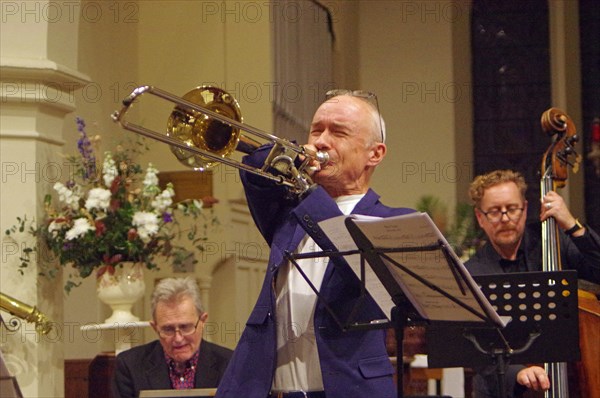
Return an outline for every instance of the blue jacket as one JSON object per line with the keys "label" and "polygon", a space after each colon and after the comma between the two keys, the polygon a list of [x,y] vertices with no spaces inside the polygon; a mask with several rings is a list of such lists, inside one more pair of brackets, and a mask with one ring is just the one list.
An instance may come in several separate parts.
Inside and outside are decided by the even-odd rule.
{"label": "blue jacket", "polygon": [[[274,283],[279,267],[285,263],[284,252],[293,252],[307,232],[323,250],[335,250],[334,246],[318,227],[319,222],[342,214],[335,202],[322,187],[318,187],[301,200],[289,197],[285,188],[253,174],[242,172],[242,179],[251,213],[261,233],[271,248],[267,272],[260,294],[217,392],[217,397],[266,398],[270,390],[276,365],[276,331]],[[356,331],[342,331],[326,309],[322,301],[318,299],[315,311],[314,324],[325,392],[328,398],[360,398],[368,396],[380,398],[397,396],[393,378],[393,368],[387,355],[384,330]],[[360,295],[359,280],[344,261],[336,258],[328,264],[320,291],[324,299],[331,307],[339,319],[346,320]],[[405,208],[391,208],[382,204],[374,191],[369,190],[352,212],[357,214],[385,217],[409,213],[415,210]],[[359,322],[381,319],[383,315],[373,300],[368,298],[354,319]],[[246,164],[261,165],[270,147],[259,149],[244,159]]]}

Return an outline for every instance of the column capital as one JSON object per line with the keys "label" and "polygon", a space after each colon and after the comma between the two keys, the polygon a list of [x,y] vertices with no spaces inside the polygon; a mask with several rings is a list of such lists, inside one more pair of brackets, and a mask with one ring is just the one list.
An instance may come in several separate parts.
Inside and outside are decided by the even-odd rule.
{"label": "column capital", "polygon": [[34,59],[2,57],[0,61],[0,103],[7,104],[38,105],[53,108],[66,113],[72,112],[75,108],[75,91],[83,87],[92,81],[87,75],[47,59]]}

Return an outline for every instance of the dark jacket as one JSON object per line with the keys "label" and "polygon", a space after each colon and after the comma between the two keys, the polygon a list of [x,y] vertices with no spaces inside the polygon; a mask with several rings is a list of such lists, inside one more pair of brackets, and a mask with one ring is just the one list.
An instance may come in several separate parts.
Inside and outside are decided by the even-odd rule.
{"label": "dark jacket", "polygon": [[[257,226],[271,248],[269,261],[262,289],[219,388],[217,397],[265,398],[270,390],[276,365],[276,340],[275,295],[272,287],[280,266],[287,261],[284,257],[286,251],[293,252],[307,232],[323,250],[336,250],[318,226],[319,222],[342,214],[335,202],[322,187],[318,187],[301,200],[286,198],[286,189],[259,177],[243,172],[242,177],[249,206]],[[315,308],[314,321],[316,340],[325,392],[328,398],[341,398],[366,397],[389,398],[396,396],[392,367],[385,346],[385,332],[381,330],[361,331],[342,331],[328,312],[322,300],[318,300]],[[361,295],[360,283],[346,262],[334,256],[327,267],[321,287],[320,293],[340,319],[347,319],[352,308]],[[412,209],[394,209],[383,205],[375,192],[369,190],[352,212],[360,214],[385,217],[409,213]],[[384,315],[374,301],[368,298],[356,316],[358,322],[379,319]],[[245,158],[245,162],[254,165],[261,164],[268,149],[262,148]]]}
{"label": "dark jacket", "polygon": [[[580,237],[568,237],[560,231],[559,235],[561,262],[564,269],[578,270],[578,278],[584,279],[600,284],[600,236],[590,228],[586,226],[586,233]],[[519,250],[526,267],[526,271],[542,271],[542,256],[541,223],[528,224]],[[503,261],[491,244],[487,243],[464,264],[472,275],[496,274],[507,272],[503,265]]]}
{"label": "dark jacket", "polygon": [[[157,340],[147,344],[129,349],[119,354],[116,359],[116,364],[112,382],[112,391],[115,398],[138,398],[140,390],[167,389],[172,388],[164,352],[161,343]],[[231,350],[203,340],[201,341],[198,362],[195,379],[195,388],[217,388],[229,360],[232,354]]]}

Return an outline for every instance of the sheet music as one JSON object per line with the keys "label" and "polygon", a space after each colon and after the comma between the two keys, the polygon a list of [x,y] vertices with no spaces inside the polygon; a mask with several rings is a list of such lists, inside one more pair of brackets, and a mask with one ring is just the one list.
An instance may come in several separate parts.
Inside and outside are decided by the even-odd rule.
{"label": "sheet music", "polygon": [[[356,250],[357,246],[346,227],[344,223],[347,217],[357,218],[354,214],[349,216],[341,216],[322,221],[318,224],[332,242],[335,244],[338,251],[345,251]],[[365,285],[367,290],[372,297],[389,319],[392,309],[395,305],[387,291],[371,267],[366,264],[365,271]],[[361,275],[360,262],[360,255],[349,255],[344,257],[356,275],[360,279]],[[359,216],[363,219],[382,220],[378,217]]]}
{"label": "sheet music", "polygon": [[[385,249],[422,247],[435,245],[441,242],[447,245],[447,241],[427,214],[415,212],[407,215],[385,218],[370,217],[355,215],[336,217],[319,224],[339,250],[357,249],[353,240],[344,223],[346,218],[351,217],[357,226],[376,248]],[[466,305],[479,311],[499,325],[504,325],[506,320],[500,319],[453,251],[448,252],[455,259],[458,266],[458,274],[454,273],[441,249],[429,251],[386,253],[391,259],[452,296]],[[387,259],[382,258],[385,265],[420,315],[427,319],[441,321],[467,321],[484,322],[481,318],[436,291],[425,285]],[[389,314],[394,304],[372,268],[368,267],[366,285],[371,295],[385,313]],[[360,279],[360,264],[358,255],[348,263]]]}

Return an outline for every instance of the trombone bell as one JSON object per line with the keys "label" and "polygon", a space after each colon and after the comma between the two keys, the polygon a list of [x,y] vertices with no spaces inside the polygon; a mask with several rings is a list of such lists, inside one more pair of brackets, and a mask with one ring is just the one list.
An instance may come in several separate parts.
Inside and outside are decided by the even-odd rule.
{"label": "trombone bell", "polygon": [[[237,148],[240,137],[240,129],[222,122],[203,113],[179,105],[174,108],[167,122],[167,136],[172,137],[184,143],[188,146],[192,146],[211,153],[217,156],[225,158],[232,154]],[[183,96],[184,99],[223,116],[241,123],[242,117],[239,105],[236,99],[224,90],[211,86],[200,86],[190,91]],[[218,162],[201,155],[195,154],[175,146],[170,146],[171,150],[180,162],[186,166],[201,171],[214,167]]]}

